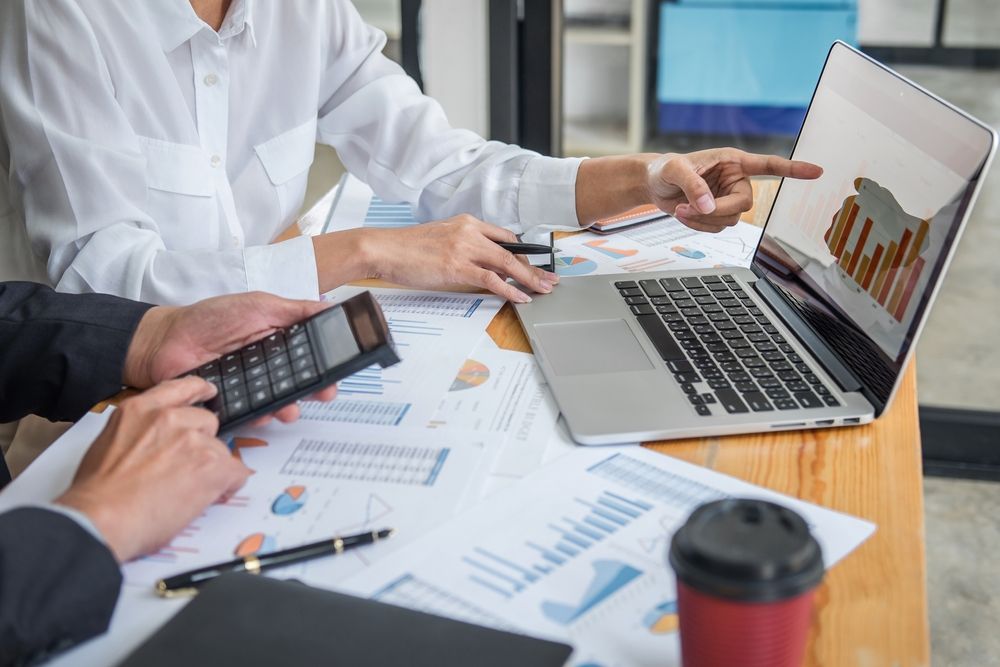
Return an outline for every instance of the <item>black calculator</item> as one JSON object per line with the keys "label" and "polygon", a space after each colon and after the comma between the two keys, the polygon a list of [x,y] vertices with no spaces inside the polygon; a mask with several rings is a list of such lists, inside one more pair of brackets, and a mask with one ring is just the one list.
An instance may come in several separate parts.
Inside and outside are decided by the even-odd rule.
{"label": "black calculator", "polygon": [[384,368],[400,362],[380,305],[367,290],[329,308],[306,320],[274,333],[186,374],[199,376],[217,386],[218,394],[202,405],[216,414],[220,422],[220,433],[267,414],[330,385],[374,364]]}

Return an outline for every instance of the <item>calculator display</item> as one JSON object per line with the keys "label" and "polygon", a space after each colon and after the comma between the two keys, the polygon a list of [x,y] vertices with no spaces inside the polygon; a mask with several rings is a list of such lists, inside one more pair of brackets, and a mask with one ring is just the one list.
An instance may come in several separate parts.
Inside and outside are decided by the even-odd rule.
{"label": "calculator display", "polygon": [[336,366],[358,355],[361,351],[356,341],[345,311],[340,307],[334,307],[323,312],[314,318],[314,323],[320,334],[318,344],[322,348],[325,365],[329,368]]}

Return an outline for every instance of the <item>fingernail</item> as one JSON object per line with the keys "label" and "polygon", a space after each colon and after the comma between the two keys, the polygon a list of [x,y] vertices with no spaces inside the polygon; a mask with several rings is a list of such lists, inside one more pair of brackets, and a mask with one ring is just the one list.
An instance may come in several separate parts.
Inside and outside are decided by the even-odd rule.
{"label": "fingernail", "polygon": [[715,210],[716,206],[714,199],[710,194],[704,194],[696,200],[696,206],[701,212],[707,214],[711,213]]}
{"label": "fingernail", "polygon": [[553,284],[558,284],[560,279],[558,275],[554,273],[549,272],[545,272],[545,279]]}
{"label": "fingernail", "polygon": [[542,290],[548,292],[552,290],[553,286],[549,281],[545,280],[540,280],[540,286]]}
{"label": "fingernail", "polygon": [[520,292],[515,299],[515,303],[528,303],[532,302],[532,298],[526,294]]}

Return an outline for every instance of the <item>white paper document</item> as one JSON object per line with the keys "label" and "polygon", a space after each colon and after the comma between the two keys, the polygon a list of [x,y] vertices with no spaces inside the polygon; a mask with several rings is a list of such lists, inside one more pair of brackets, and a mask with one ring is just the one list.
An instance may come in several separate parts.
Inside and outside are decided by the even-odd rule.
{"label": "white paper document", "polygon": [[716,234],[694,231],[673,218],[667,218],[608,235],[599,235],[589,231],[556,240],[556,272],[563,277],[655,271],[749,266],[760,237],[761,229],[743,221]]}
{"label": "white paper document", "polygon": [[730,496],[762,498],[786,505],[804,516],[821,544],[828,568],[846,555],[873,533],[874,525],[640,448],[605,450],[585,449],[563,457],[511,488],[503,490],[413,544],[405,552],[388,557],[345,583],[348,591],[376,599],[473,622],[574,644],[573,665],[631,666],[680,665],[674,576],[665,559],[670,537],[697,505]]}
{"label": "white paper document", "polygon": [[429,430],[358,425],[336,428],[305,422],[293,425],[277,424],[247,431],[234,439],[234,450],[254,473],[240,491],[223,503],[212,506],[160,551],[124,566],[126,583],[151,587],[156,580],[179,572],[246,555],[283,549],[318,540],[388,527],[397,528],[397,535],[372,547],[355,550],[340,558],[316,560],[280,574],[328,585],[358,571],[373,560],[402,547],[417,536],[437,526],[477,498],[496,456],[499,438],[459,431],[435,433]]}
{"label": "white paper document", "polygon": [[383,288],[371,288],[348,286],[330,292],[324,297],[340,301],[364,290],[370,290],[378,301],[386,318],[401,362],[384,370],[374,365],[339,382],[337,399],[331,403],[306,402],[302,403],[302,418],[308,421],[396,426],[425,426],[437,411],[442,397],[447,393],[463,363],[482,337],[486,328],[503,305],[503,299],[493,295],[441,292],[428,292]]}
{"label": "white paper document", "polygon": [[[356,425],[331,426],[303,421],[290,425],[277,424],[243,431],[232,442],[236,453],[254,472],[243,488],[223,503],[213,505],[158,552],[124,565],[125,583],[109,633],[71,654],[70,664],[113,664],[179,609],[181,604],[156,597],[152,586],[157,579],[239,556],[289,547],[346,534],[389,527],[398,529],[393,538],[331,558],[320,559],[274,571],[275,576],[296,578],[315,585],[329,587],[432,530],[479,499],[503,441],[503,435],[454,429],[448,431]],[[0,511],[17,506],[50,502],[68,487],[83,456],[114,410],[101,414],[88,414],[48,449],[0,494]]]}
{"label": "white paper document", "polygon": [[418,223],[407,203],[389,203],[376,196],[370,187],[359,179],[346,173],[339,183],[338,195],[326,227],[325,231],[340,231],[362,227],[388,229],[407,227]]}
{"label": "white paper document", "polygon": [[501,434],[506,439],[490,474],[497,485],[523,477],[541,466],[559,415],[558,409],[532,354],[499,349],[494,345],[481,342],[471,356],[465,360],[429,425],[433,429],[464,429],[469,431]]}

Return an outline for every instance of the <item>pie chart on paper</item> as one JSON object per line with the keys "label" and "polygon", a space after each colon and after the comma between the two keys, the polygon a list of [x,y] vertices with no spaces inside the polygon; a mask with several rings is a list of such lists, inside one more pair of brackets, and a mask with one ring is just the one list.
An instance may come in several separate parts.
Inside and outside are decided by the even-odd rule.
{"label": "pie chart on paper", "polygon": [[271,508],[272,512],[276,515],[283,516],[293,514],[303,507],[307,499],[306,486],[296,485],[287,487],[274,501]]}
{"label": "pie chart on paper", "polygon": [[690,248],[683,246],[675,246],[671,249],[679,255],[687,258],[696,260],[705,258],[705,253],[699,250]]}
{"label": "pie chart on paper", "polygon": [[593,261],[584,257],[574,256],[559,256],[555,258],[555,265],[556,273],[561,276],[580,276],[589,274],[597,269],[597,264]]}
{"label": "pie chart on paper", "polygon": [[263,533],[254,533],[245,538],[238,544],[234,550],[234,555],[238,557],[242,557],[270,552],[276,550],[276,542],[273,536],[267,535]]}
{"label": "pie chart on paper", "polygon": [[482,385],[489,379],[490,371],[486,365],[473,359],[468,359],[463,365],[452,384],[450,391],[459,391],[474,388]]}

